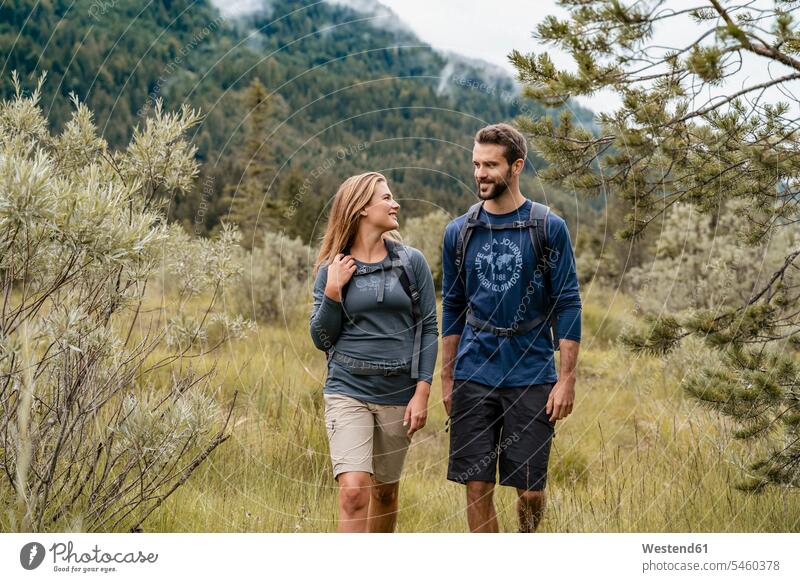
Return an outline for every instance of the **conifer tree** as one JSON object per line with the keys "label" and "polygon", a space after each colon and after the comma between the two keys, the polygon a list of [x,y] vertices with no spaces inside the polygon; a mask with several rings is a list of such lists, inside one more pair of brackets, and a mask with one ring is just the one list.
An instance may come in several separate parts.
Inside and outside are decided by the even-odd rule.
{"label": "conifer tree", "polygon": [[244,136],[240,152],[235,156],[233,176],[235,180],[226,185],[223,203],[226,214],[226,221],[237,224],[242,234],[242,246],[249,249],[258,245],[262,239],[261,230],[272,227],[279,221],[280,211],[278,199],[276,195],[277,187],[273,182],[275,172],[269,140],[272,122],[269,92],[258,78],[254,78],[243,94],[242,99],[242,121]]}
{"label": "conifer tree", "polygon": [[[598,115],[599,136],[576,124],[566,109],[557,123],[547,117],[522,119],[518,126],[530,135],[534,149],[549,162],[541,177],[579,192],[596,195],[604,190],[629,202],[632,209],[619,236],[635,241],[658,217],[680,202],[711,216],[734,204],[746,224],[739,234],[739,244],[756,246],[794,229],[778,266],[759,281],[743,300],[711,310],[695,309],[691,314],[665,313],[647,319],[648,325],[624,339],[634,349],[663,355],[689,334],[699,335],[719,353],[721,362],[693,372],[684,384],[690,394],[736,421],[738,438],[763,439],[768,451],[751,463],[740,487],[757,491],[768,485],[800,487],[800,370],[796,354],[800,343],[800,237],[795,233],[800,216],[800,150],[796,91],[800,77],[800,33],[796,18],[798,1],[777,0],[771,5],[740,0],[698,0],[692,7],[665,1],[562,0],[558,3],[569,12],[566,20],[548,15],[533,34],[542,42],[569,53],[577,66],[571,70],[558,69],[549,54],[509,54],[528,96],[550,106],[564,105],[571,96],[591,96],[602,89],[614,92],[622,102],[615,111]],[[697,29],[695,38],[684,46],[664,47],[658,32]],[[744,60],[757,62],[770,78],[755,80],[740,69]],[[779,93],[794,101],[793,107],[773,96]]]}

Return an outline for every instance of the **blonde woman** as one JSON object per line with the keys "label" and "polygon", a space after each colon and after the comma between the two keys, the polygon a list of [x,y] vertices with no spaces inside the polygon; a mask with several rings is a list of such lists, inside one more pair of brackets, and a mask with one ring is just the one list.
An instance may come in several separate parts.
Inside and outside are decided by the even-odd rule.
{"label": "blonde woman", "polygon": [[430,268],[421,252],[398,242],[388,234],[398,228],[397,212],[401,206],[395,201],[384,176],[374,171],[348,178],[337,190],[315,268],[314,300],[310,326],[314,344],[328,355],[328,373],[323,392],[326,424],[334,473],[339,489],[339,532],[393,532],[396,524],[400,475],[412,435],[426,424],[429,393],[437,354],[437,326],[435,293]]}

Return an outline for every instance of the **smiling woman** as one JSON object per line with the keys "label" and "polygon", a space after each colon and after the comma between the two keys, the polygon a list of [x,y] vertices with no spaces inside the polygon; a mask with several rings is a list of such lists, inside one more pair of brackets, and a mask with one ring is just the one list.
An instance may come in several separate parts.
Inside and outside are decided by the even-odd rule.
{"label": "smiling woman", "polygon": [[399,208],[384,176],[374,171],[347,179],[336,193],[318,259],[310,333],[316,346],[328,355],[328,376],[324,387],[325,417],[335,478],[339,485],[339,531],[394,531],[400,478],[411,436],[426,424],[428,399],[437,352],[436,302],[432,274],[421,252],[385,235],[398,227],[397,213]]}

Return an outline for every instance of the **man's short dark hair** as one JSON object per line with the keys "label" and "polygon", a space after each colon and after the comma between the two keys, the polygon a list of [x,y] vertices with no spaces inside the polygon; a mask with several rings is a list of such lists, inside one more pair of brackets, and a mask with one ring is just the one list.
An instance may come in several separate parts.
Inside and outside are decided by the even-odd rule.
{"label": "man's short dark hair", "polygon": [[518,159],[525,159],[527,154],[527,145],[524,136],[516,129],[510,125],[503,123],[499,123],[484,127],[477,132],[474,139],[476,143],[485,144],[495,144],[504,146],[506,159],[509,165]]}

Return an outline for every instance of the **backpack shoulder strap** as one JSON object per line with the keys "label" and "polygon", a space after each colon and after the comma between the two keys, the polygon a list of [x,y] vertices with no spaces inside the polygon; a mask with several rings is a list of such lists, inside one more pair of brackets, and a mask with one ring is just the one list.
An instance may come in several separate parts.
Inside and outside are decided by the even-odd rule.
{"label": "backpack shoulder strap", "polygon": [[559,339],[557,333],[557,318],[550,303],[550,298],[552,294],[552,289],[550,277],[548,225],[548,219],[550,212],[549,206],[533,201],[530,216],[532,224],[529,230],[536,257],[537,270],[541,273],[543,280],[545,301],[544,312],[550,321],[551,337],[554,349],[559,350]]}
{"label": "backpack shoulder strap", "polygon": [[401,269],[400,281],[409,297],[411,298],[412,304],[419,304],[420,298],[416,277],[406,246],[398,242],[391,239],[385,239],[387,248],[388,248],[392,262],[392,266],[399,266]]}
{"label": "backpack shoulder strap", "polygon": [[461,226],[458,237],[456,246],[455,265],[457,270],[458,276],[462,276],[466,250],[473,230],[477,221],[483,201],[475,203],[471,206],[464,221]]}
{"label": "backpack shoulder strap", "polygon": [[[346,315],[349,319],[349,316],[344,308],[345,301],[348,289],[352,280],[352,276],[351,279],[342,287],[341,294],[341,304]],[[350,254],[350,248],[348,244],[341,252],[345,255]]]}
{"label": "backpack shoulder strap", "polygon": [[419,378],[419,358],[421,349],[422,331],[422,316],[420,305],[421,298],[417,280],[406,245],[390,239],[385,239],[392,261],[392,266],[400,266],[399,280],[406,293],[411,299],[414,330],[414,339],[411,362],[410,377],[415,380]]}
{"label": "backpack shoulder strap", "polygon": [[535,250],[537,261],[542,265],[543,269],[547,268],[546,254],[548,245],[547,221],[550,211],[550,207],[537,202],[532,201],[530,216],[532,224],[529,230],[534,250]]}

